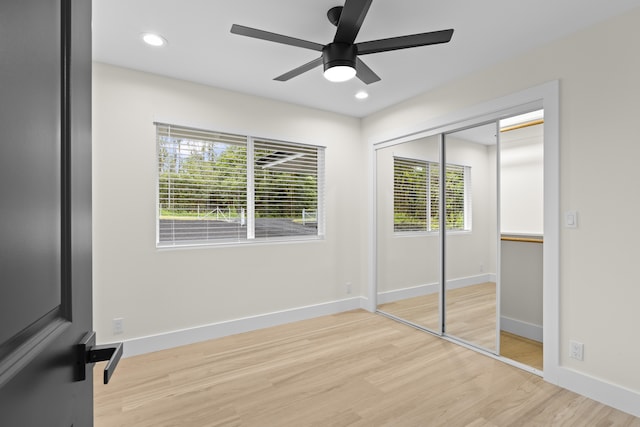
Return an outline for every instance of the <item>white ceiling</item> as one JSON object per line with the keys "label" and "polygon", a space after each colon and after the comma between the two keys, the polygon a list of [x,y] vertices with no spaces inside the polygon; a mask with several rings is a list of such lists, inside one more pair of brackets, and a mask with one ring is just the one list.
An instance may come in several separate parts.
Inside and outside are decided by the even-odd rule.
{"label": "white ceiling", "polygon": [[[450,43],[368,55],[360,57],[383,79],[368,86],[356,79],[343,83],[330,83],[322,77],[322,66],[286,82],[274,82],[273,78],[318,57],[318,52],[231,34],[230,29],[234,23],[325,44],[333,40],[335,29],[326,18],[327,9],[343,4],[345,0],[93,0],[93,56],[96,61],[112,64],[357,117],[362,117],[478,70],[639,6],[640,0],[538,0],[532,3],[509,0],[373,0],[356,42],[452,28],[456,30]],[[151,48],[141,41],[140,34],[148,31],[159,33],[169,41],[164,48]],[[353,97],[359,89],[366,89],[370,95],[364,102]]]}

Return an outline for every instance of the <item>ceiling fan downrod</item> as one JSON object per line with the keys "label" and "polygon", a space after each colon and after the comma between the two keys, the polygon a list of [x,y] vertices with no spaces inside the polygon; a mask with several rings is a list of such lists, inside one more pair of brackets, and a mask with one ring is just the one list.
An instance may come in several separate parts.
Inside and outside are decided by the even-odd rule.
{"label": "ceiling fan downrod", "polygon": [[328,10],[327,15],[328,18],[331,23],[332,24],[337,27],[343,8],[343,6],[336,6]]}

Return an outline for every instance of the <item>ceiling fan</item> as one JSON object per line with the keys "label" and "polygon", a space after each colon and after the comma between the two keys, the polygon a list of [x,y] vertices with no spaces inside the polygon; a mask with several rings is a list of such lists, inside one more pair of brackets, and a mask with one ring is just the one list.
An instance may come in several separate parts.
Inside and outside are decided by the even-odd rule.
{"label": "ceiling fan", "polygon": [[354,42],[373,0],[346,0],[344,6],[337,6],[328,10],[327,15],[330,22],[337,27],[333,42],[324,45],[317,43],[257,29],[235,24],[231,28],[231,33],[313,50],[323,52],[320,57],[275,78],[278,81],[286,81],[322,64],[324,68],[324,75],[328,80],[337,82],[348,80],[356,76],[367,85],[379,81],[380,77],[357,56],[388,51],[449,42],[453,34],[453,29],[422,33],[357,43]]}

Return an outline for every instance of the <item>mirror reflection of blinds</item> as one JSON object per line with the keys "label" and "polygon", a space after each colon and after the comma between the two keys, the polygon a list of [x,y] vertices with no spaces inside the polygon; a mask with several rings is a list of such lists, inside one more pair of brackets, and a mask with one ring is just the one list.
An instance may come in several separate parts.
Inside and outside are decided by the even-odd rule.
{"label": "mirror reflection of blinds", "polygon": [[428,209],[431,205],[426,202],[429,198],[429,180],[428,179],[431,175],[429,171],[430,163],[423,161],[398,158],[394,158],[394,231],[428,231]]}
{"label": "mirror reflection of blinds", "polygon": [[447,165],[445,189],[445,197],[446,203],[445,207],[446,223],[446,229],[459,231],[470,230],[471,221],[470,216],[471,197],[470,188],[470,168],[467,166]]}
{"label": "mirror reflection of blinds", "polygon": [[158,172],[158,205],[157,242],[159,246],[245,241],[249,240],[317,236],[323,231],[319,196],[323,191],[324,150],[320,147],[255,139],[244,136],[156,123]]}
{"label": "mirror reflection of blinds", "polygon": [[[406,158],[394,157],[394,231],[398,232],[409,231],[424,231],[431,232],[439,230],[439,190],[440,170],[439,163]],[[447,230],[471,230],[471,201],[470,166],[447,165],[445,186]]]}

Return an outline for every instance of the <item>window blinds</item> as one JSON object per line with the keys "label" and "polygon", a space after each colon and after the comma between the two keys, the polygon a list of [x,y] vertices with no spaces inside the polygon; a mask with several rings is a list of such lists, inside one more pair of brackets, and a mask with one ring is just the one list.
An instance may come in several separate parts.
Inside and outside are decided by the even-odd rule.
{"label": "window blinds", "polygon": [[210,132],[166,125],[157,125],[158,175],[158,206],[159,210],[158,231],[158,243],[166,243],[215,240],[220,239],[240,240],[246,237],[246,204],[247,156],[246,137],[235,135]]}
{"label": "window blinds", "polygon": [[323,208],[322,204],[324,159],[324,150],[318,147],[258,139],[243,136],[156,123],[158,172],[158,202],[157,245],[163,246],[231,241],[261,240],[323,235]]}
{"label": "window blinds", "polygon": [[298,145],[274,141],[254,139],[254,173],[255,238],[262,238],[285,236],[318,235],[318,200],[319,186],[323,182],[319,178],[319,162],[323,161],[320,150],[316,147]]}

